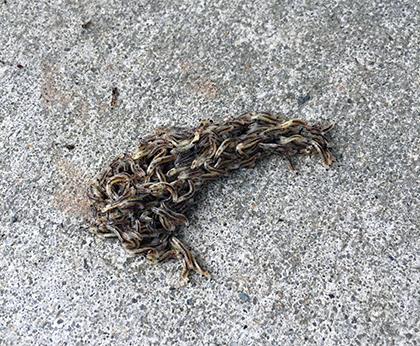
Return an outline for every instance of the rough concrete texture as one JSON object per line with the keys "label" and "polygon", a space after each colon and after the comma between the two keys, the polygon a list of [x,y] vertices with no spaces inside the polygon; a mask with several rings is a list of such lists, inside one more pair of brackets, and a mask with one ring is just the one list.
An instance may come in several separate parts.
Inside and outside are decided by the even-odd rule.
{"label": "rough concrete texture", "polygon": [[[2,0],[0,4],[0,204],[0,345],[202,345],[415,345],[419,343],[419,125],[420,55],[419,5],[417,1],[121,1],[32,1]],[[339,162],[327,171],[317,159],[298,159],[299,174],[289,171],[284,160],[276,156],[260,163],[256,169],[242,171],[208,186],[199,199],[189,227],[183,230],[183,237],[212,274],[212,281],[194,275],[188,287],[177,288],[181,265],[176,262],[155,266],[138,257],[128,257],[116,241],[103,241],[86,231],[88,208],[82,194],[89,180],[117,154],[135,149],[138,139],[159,126],[196,126],[201,118],[219,119],[252,110],[269,111],[314,122],[337,122],[332,141]],[[111,90],[116,86],[121,94],[111,108]]]}

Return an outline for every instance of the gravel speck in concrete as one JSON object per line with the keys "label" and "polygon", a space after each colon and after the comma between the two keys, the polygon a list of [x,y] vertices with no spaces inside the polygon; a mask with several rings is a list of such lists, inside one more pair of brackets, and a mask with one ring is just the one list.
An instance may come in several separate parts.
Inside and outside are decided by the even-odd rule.
{"label": "gravel speck in concrete", "polygon": [[[419,5],[415,0],[382,1],[215,1],[211,2],[98,0],[71,2],[15,1],[0,1],[0,344],[8,345],[209,345],[354,345],[414,345],[420,343],[418,322],[420,275],[419,245],[420,57]],[[245,170],[209,185],[197,199],[197,207],[182,235],[212,275],[212,281],[195,276],[187,287],[179,288],[179,263],[155,266],[140,258],[127,256],[117,242],[99,240],[86,230],[90,210],[83,193],[90,179],[116,155],[135,149],[139,139],[160,126],[196,126],[203,117],[217,120],[249,111],[268,111],[313,122],[336,123],[331,142],[339,161],[328,171],[315,158],[298,159],[298,174],[288,170],[285,161],[276,156],[262,162],[253,170]],[[248,294],[250,303],[244,303],[239,293]],[[118,97],[112,102],[112,88],[118,89]]]}
{"label": "gravel speck in concrete", "polygon": [[243,292],[240,292],[239,295],[239,297],[241,301],[246,303],[251,301],[251,299],[249,295]]}

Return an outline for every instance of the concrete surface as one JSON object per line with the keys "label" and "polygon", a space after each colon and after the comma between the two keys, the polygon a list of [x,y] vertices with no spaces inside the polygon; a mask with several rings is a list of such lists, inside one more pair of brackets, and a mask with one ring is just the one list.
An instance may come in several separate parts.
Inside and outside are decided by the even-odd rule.
{"label": "concrete surface", "polygon": [[[8,345],[368,345],[415,345],[419,343],[419,125],[420,54],[419,6],[417,1],[135,1],[0,1],[0,197],[0,345]],[[299,175],[290,172],[282,159],[274,157],[261,163],[256,170],[243,171],[209,186],[200,197],[184,237],[214,277],[209,281],[194,275],[189,286],[178,289],[179,263],[152,266],[141,258],[129,258],[116,241],[101,241],[86,231],[87,204],[82,195],[88,181],[118,153],[134,149],[140,137],[163,125],[195,126],[201,118],[219,119],[252,110],[269,111],[312,121],[337,122],[332,141],[339,162],[328,172],[315,159],[299,159]],[[116,86],[121,94],[111,108],[111,90]]]}

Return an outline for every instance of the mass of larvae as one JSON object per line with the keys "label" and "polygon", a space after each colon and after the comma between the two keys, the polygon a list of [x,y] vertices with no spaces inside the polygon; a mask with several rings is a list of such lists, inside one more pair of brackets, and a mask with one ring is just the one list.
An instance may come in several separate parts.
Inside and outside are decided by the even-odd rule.
{"label": "mass of larvae", "polygon": [[131,254],[142,254],[155,263],[180,258],[183,267],[181,276],[183,281],[187,281],[190,273],[194,271],[208,277],[208,272],[201,266],[188,248],[177,236],[180,227],[188,224],[188,213],[200,188],[207,183],[241,168],[253,168],[258,160],[273,153],[279,154],[289,161],[292,168],[292,157],[302,154],[306,155],[319,154],[327,167],[335,161],[325,135],[333,126],[308,125],[305,121],[297,119],[286,120],[270,114],[253,112],[218,123],[208,120],[201,121],[200,125],[194,129],[176,128],[159,128],[153,134],[142,139],[136,151],[131,154],[124,154],[116,158],[92,183],[88,191],[93,217],[92,231],[103,237],[117,237],[126,251]]}

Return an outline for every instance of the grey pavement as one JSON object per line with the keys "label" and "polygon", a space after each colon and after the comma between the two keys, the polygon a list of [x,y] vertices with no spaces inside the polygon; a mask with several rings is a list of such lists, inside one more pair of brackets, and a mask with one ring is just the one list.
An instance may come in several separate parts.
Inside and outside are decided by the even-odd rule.
{"label": "grey pavement", "polygon": [[[0,345],[419,345],[420,236],[419,223],[420,8],[418,1],[131,1],[47,1],[0,0]],[[210,280],[194,275],[189,286],[179,287],[180,263],[174,262],[154,266],[141,257],[129,257],[116,240],[102,241],[87,231],[89,208],[83,193],[88,183],[115,155],[134,150],[140,138],[160,126],[196,126],[203,117],[218,120],[249,111],[266,111],[323,123],[336,122],[331,141],[338,161],[329,171],[316,158],[297,159],[298,174],[290,171],[282,157],[272,157],[260,163],[255,170],[244,170],[209,185],[200,195],[189,225],[181,234],[213,276]],[[118,88],[119,96],[111,101],[113,88]]]}

